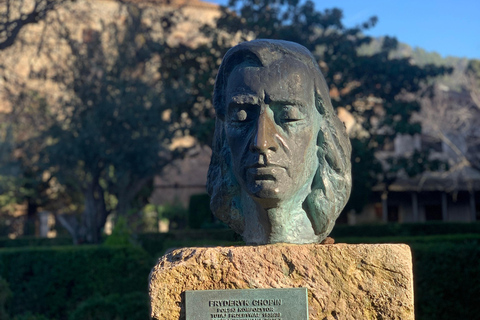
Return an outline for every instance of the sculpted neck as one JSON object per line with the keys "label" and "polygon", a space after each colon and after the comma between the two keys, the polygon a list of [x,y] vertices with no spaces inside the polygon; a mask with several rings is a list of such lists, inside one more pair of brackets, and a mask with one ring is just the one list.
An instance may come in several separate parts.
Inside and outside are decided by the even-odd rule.
{"label": "sculpted neck", "polygon": [[247,244],[285,243],[315,243],[319,241],[319,237],[315,235],[311,222],[308,217],[302,206],[303,201],[305,197],[299,197],[280,204],[276,207],[270,208],[264,208],[259,202],[255,201],[247,194],[242,194],[243,209],[245,220],[245,230],[242,236]]}
{"label": "sculpted neck", "polygon": [[317,237],[314,233],[311,223],[301,205],[292,208],[285,207],[269,209],[265,211],[270,220],[271,224],[271,229],[268,241],[270,243],[313,243],[318,241]]}

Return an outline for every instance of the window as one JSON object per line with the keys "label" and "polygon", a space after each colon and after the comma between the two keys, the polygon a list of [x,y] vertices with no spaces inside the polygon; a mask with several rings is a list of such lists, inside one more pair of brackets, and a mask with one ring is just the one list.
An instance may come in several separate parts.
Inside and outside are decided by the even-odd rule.
{"label": "window", "polygon": [[425,208],[425,220],[428,221],[441,221],[442,219],[442,210],[441,205],[426,205]]}
{"label": "window", "polygon": [[389,204],[387,212],[388,214],[388,222],[399,222],[399,208],[398,206],[390,205]]}

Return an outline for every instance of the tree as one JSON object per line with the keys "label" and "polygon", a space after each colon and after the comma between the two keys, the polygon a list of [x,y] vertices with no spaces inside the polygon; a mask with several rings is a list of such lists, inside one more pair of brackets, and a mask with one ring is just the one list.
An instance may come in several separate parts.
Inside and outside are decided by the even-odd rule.
{"label": "tree", "polygon": [[470,60],[466,70],[466,90],[470,93],[470,97],[472,102],[472,107],[476,110],[471,112],[475,117],[470,118],[469,125],[469,129],[471,130],[467,136],[467,157],[472,166],[478,170],[480,170],[480,121],[479,122],[480,116],[480,60]]}
{"label": "tree", "polygon": [[[0,59],[0,67],[2,84],[1,89],[12,107],[12,112],[5,112],[0,105],[0,115],[2,123],[0,126],[3,136],[0,165],[2,174],[0,180],[0,188],[2,192],[2,208],[11,214],[14,210],[14,204],[26,202],[27,215],[22,234],[35,234],[35,221],[37,208],[48,203],[46,192],[51,182],[50,178],[37,177],[39,173],[31,163],[32,148],[38,151],[39,145],[33,143],[36,125],[46,119],[49,115],[45,107],[45,102],[36,92],[26,89],[23,83],[19,83],[15,77],[11,77],[11,65],[4,59]],[[0,52],[3,54],[21,40],[19,36],[22,30],[28,25],[36,24],[44,20],[48,14],[54,11],[60,6],[68,2],[73,2],[76,0],[5,0],[0,2]],[[17,92],[13,93],[10,88],[14,87]],[[24,150],[29,150],[28,155]]]}
{"label": "tree", "polygon": [[[314,53],[331,88],[333,105],[344,107],[354,115],[361,129],[352,133],[352,143],[354,147],[354,192],[352,199],[366,199],[368,193],[355,195],[356,191],[370,189],[379,179],[379,165],[374,156],[376,151],[382,148],[386,136],[392,136],[398,131],[409,134],[418,132],[421,127],[408,121],[419,106],[401,99],[401,92],[418,90],[422,81],[446,70],[428,65],[422,68],[412,64],[408,59],[389,59],[389,53],[397,44],[396,40],[386,37],[379,52],[367,56],[359,53],[361,47],[372,40],[361,32],[375,25],[376,17],[355,28],[345,28],[342,23],[342,12],[338,9],[316,11],[312,1],[282,0],[231,0],[228,8],[223,8],[216,27],[206,26],[201,31],[209,41],[196,47],[184,44],[170,45],[165,41],[166,35],[172,32],[179,13],[166,13],[158,18],[164,36],[154,36],[150,27],[141,21],[145,11],[134,4],[122,5],[121,23],[102,23],[100,28],[85,29],[81,41],[71,34],[60,16],[52,23],[71,54],[67,61],[56,61],[55,56],[50,56],[54,72],[36,72],[34,76],[45,77],[56,82],[65,93],[58,100],[46,100],[54,115],[47,122],[48,126],[26,142],[35,144],[27,168],[35,168],[33,179],[39,183],[45,176],[49,184],[55,181],[65,195],[80,196],[84,203],[76,208],[64,206],[63,212],[81,212],[79,219],[72,215],[58,215],[78,242],[98,242],[107,216],[111,213],[125,215],[132,207],[133,201],[141,188],[147,188],[152,177],[182,152],[169,150],[168,145],[176,137],[191,133],[207,143],[213,131],[211,98],[216,71],[226,50],[240,41],[256,38],[276,38],[299,42]],[[57,50],[56,43],[52,52]]]}
{"label": "tree", "polygon": [[470,93],[471,98],[476,107],[480,110],[480,60],[470,60],[467,66],[465,74],[466,80],[466,88]]}
{"label": "tree", "polygon": [[[231,0],[227,7],[222,8],[222,16],[217,20],[215,28],[206,26],[203,30],[207,37],[211,38],[210,42],[194,50],[188,50],[187,61],[180,62],[188,70],[193,70],[193,78],[201,80],[193,83],[191,91],[193,103],[201,104],[201,97],[211,98],[213,81],[220,59],[235,42],[261,38],[282,39],[300,43],[314,53],[330,87],[334,107],[344,107],[353,114],[363,129],[352,133],[351,137],[354,148],[353,177],[354,183],[352,197],[353,201],[368,198],[368,190],[378,182],[391,180],[392,172],[383,173],[374,154],[376,150],[381,150],[386,139],[392,139],[397,133],[408,134],[420,133],[420,124],[411,122],[411,116],[420,109],[418,103],[402,100],[402,93],[418,91],[422,82],[432,77],[448,72],[448,68],[431,65],[419,66],[412,64],[408,58],[390,58],[389,54],[399,45],[395,38],[385,37],[379,50],[371,55],[363,55],[360,49],[369,44],[373,40],[362,33],[376,24],[378,18],[374,17],[355,27],[347,29],[342,22],[343,15],[340,9],[327,9],[321,12],[316,10],[312,1],[284,0]],[[401,162],[403,166],[416,168],[410,172],[423,171],[426,167],[405,157]],[[350,208],[360,209],[363,203],[351,204]],[[210,106],[204,103],[205,111]],[[362,195],[355,194],[363,191]],[[426,159],[426,155],[419,156]]]}
{"label": "tree", "polygon": [[435,138],[443,143],[448,157],[446,161],[450,162],[451,169],[457,169],[460,167],[472,167],[480,171],[480,62],[477,60],[470,60],[465,68],[463,77],[458,82],[461,86],[460,90],[456,91],[449,88],[441,84],[436,84],[425,88],[421,93],[420,102],[422,106],[418,119],[422,124],[425,133],[430,136]]}
{"label": "tree", "polygon": [[5,0],[0,2],[0,50],[6,49],[14,44],[22,28],[29,24],[37,23],[46,17],[47,13],[54,10],[59,5],[68,1],[76,1],[74,0]]}
{"label": "tree", "polygon": [[[178,22],[184,19],[180,12],[168,11],[161,13],[153,7],[119,3],[116,22],[91,21],[88,15],[65,7],[49,16],[45,24],[46,40],[39,48],[44,64],[30,72],[28,81],[39,83],[39,88],[55,85],[53,95],[47,96],[51,92],[32,93],[28,87],[13,85],[11,76],[6,82],[17,89],[7,93],[8,99],[14,106],[22,97],[36,96],[42,107],[31,98],[23,99],[26,112],[8,113],[1,116],[15,124],[12,128],[16,140],[12,149],[5,143],[5,153],[19,169],[15,187],[4,185],[7,190],[25,190],[35,202],[32,212],[41,207],[57,213],[58,220],[67,228],[77,242],[98,242],[107,216],[111,213],[121,216],[139,208],[144,203],[154,175],[159,173],[166,164],[183,155],[183,149],[170,150],[171,140],[187,133],[192,124],[184,111],[188,109],[189,76],[172,67],[179,57],[167,55],[169,46],[166,41]],[[74,12],[81,25],[80,29],[66,21]],[[12,203],[25,201],[26,194],[18,193],[10,198]],[[14,149],[21,152],[22,158],[10,157]],[[32,183],[28,184],[24,178],[27,169],[30,173]],[[52,181],[57,196],[53,199],[44,195],[52,195]],[[66,60],[58,51],[68,52]],[[83,27],[81,37],[76,36]],[[152,12],[155,18],[152,24]]]}
{"label": "tree", "polygon": [[41,169],[35,163],[41,150],[46,142],[40,137],[40,133],[53,123],[53,114],[45,100],[35,92],[26,90],[17,95],[10,95],[11,101],[15,106],[10,113],[0,114],[2,122],[0,129],[4,135],[0,150],[0,188],[3,189],[2,196],[2,208],[12,214],[15,209],[15,204],[20,203],[26,204],[26,219],[23,230],[23,235],[35,235],[35,219],[38,208],[49,209],[50,202],[58,202],[60,198],[68,198],[58,187],[54,178],[49,172]]}
{"label": "tree", "polygon": [[63,184],[81,192],[84,197],[84,207],[80,221],[61,215],[57,216],[78,242],[98,242],[108,215],[113,212],[118,216],[126,216],[136,195],[160,172],[162,168],[182,152],[168,149],[173,138],[182,134],[184,126],[181,114],[168,111],[178,98],[162,88],[164,84],[158,76],[157,70],[164,47],[153,38],[148,27],[142,23],[142,9],[133,5],[126,5],[127,13],[125,23],[121,28],[115,24],[108,25],[98,32],[92,31],[87,42],[76,41],[66,30],[63,36],[69,44],[73,59],[69,67],[71,78],[63,68],[57,76],[72,93],[71,99],[65,103],[64,111],[69,107],[69,113],[66,119],[51,126],[44,134],[44,139],[54,141],[42,151],[39,165],[48,170]]}

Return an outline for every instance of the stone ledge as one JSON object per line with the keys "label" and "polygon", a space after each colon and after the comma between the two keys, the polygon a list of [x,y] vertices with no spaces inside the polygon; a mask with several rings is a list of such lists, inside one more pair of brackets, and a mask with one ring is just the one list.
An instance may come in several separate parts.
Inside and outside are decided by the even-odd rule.
{"label": "stone ledge", "polygon": [[309,320],[414,319],[412,262],[410,248],[402,244],[387,244],[359,245],[337,244],[330,245],[312,244],[304,245],[276,244],[274,245],[234,247],[188,248],[176,250],[160,258],[150,275],[151,318],[157,320],[170,320],[185,319],[184,290],[242,289],[263,288],[281,288],[304,287],[308,288]]}

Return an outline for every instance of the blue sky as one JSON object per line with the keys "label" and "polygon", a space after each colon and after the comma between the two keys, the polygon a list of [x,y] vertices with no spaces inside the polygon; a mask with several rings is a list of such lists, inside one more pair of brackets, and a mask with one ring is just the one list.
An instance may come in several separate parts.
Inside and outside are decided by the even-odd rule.
{"label": "blue sky", "polygon": [[[413,47],[420,47],[428,51],[436,51],[444,57],[453,56],[480,59],[480,0],[356,0],[314,0],[317,10],[335,7],[342,9],[344,14],[344,24],[348,27],[361,23],[371,16],[376,15],[379,20],[376,26],[366,33],[373,36],[380,36],[384,35],[395,36],[400,41],[408,44]],[[226,4],[229,0],[206,0],[220,4]]]}

